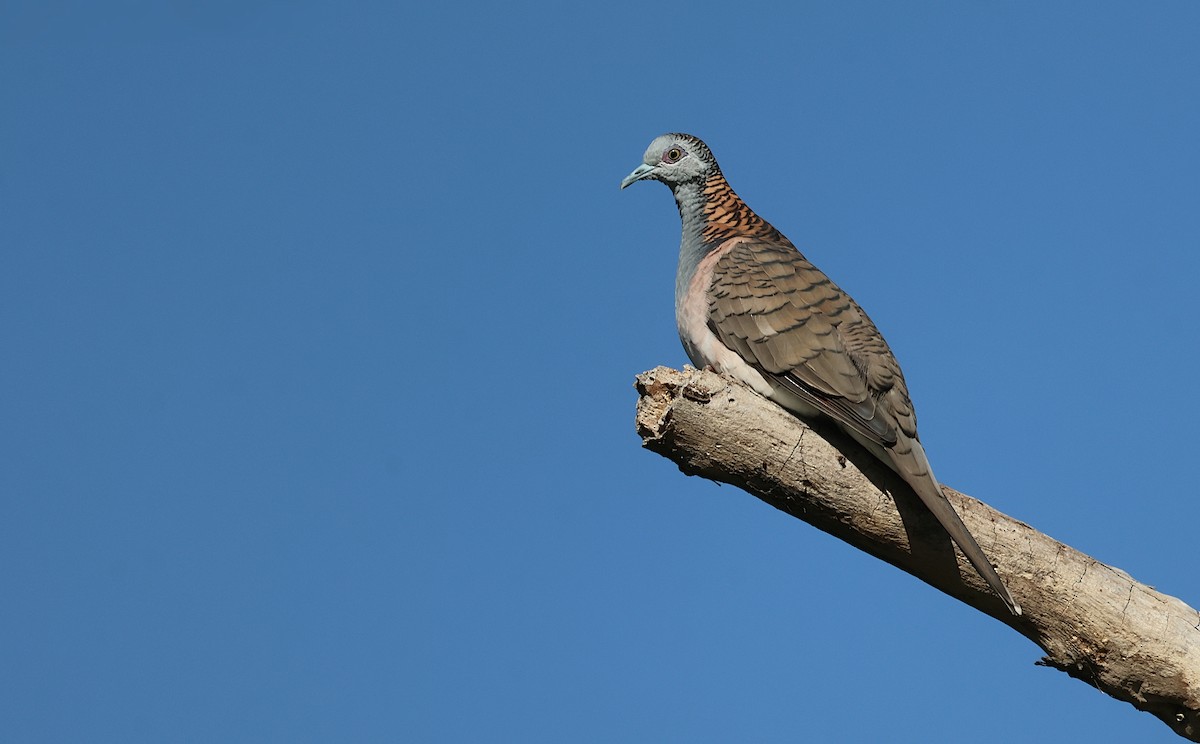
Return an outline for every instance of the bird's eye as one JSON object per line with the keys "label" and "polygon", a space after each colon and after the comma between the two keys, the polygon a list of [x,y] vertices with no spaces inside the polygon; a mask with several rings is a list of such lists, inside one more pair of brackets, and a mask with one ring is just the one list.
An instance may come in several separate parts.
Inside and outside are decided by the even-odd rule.
{"label": "bird's eye", "polygon": [[663,153],[663,161],[670,164],[678,161],[683,157],[684,153],[682,149],[678,147],[671,147]]}

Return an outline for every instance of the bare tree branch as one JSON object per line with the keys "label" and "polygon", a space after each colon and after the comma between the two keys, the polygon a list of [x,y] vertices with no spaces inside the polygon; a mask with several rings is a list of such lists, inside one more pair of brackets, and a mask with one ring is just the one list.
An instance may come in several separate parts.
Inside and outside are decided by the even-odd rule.
{"label": "bare tree branch", "polygon": [[637,426],[645,447],[676,462],[682,471],[738,486],[770,504],[893,565],[1006,624],[1039,645],[1047,654],[1037,663],[1056,668],[1163,720],[1181,737],[1200,742],[1200,614],[1180,600],[1162,593],[969,497],[947,488],[945,492],[1024,610],[1023,617],[1013,617],[978,576],[905,484],[850,440],[834,431],[816,431],[748,388],[711,372],[660,367],[638,376]]}

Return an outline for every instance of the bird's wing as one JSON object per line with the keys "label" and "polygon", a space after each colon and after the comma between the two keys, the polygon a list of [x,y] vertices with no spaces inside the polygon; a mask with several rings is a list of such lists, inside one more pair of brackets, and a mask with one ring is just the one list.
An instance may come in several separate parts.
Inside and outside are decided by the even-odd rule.
{"label": "bird's wing", "polygon": [[860,307],[788,241],[740,238],[727,249],[716,264],[709,290],[709,326],[720,341],[775,381],[838,422],[882,446],[893,447],[899,439],[916,437],[915,417],[900,369],[884,339]]}

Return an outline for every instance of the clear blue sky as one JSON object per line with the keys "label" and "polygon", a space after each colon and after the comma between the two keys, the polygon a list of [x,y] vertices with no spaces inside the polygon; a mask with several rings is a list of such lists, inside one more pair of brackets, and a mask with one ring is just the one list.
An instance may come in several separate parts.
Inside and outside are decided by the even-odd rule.
{"label": "clear blue sky", "polygon": [[1163,724],[1035,662],[1040,650],[1005,627],[733,488],[682,476],[671,463],[641,449],[633,427],[633,375],[658,364],[683,365],[671,307],[679,224],[668,190],[655,183],[617,190],[655,134],[682,129],[707,139],[737,190],[870,310],[904,363],[929,453],[943,481],[1197,606],[1194,379],[1200,246],[1200,2],[591,4],[210,3],[6,3],[0,11],[0,340],[0,738],[14,742],[325,741],[720,742],[872,741],[1175,741]]}

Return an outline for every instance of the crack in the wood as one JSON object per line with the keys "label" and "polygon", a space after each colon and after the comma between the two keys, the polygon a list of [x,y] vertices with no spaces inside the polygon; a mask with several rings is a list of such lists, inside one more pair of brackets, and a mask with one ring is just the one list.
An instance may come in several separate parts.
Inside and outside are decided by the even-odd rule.
{"label": "crack in the wood", "polygon": [[[782,477],[785,469],[801,445],[807,429],[801,429],[800,434],[795,444],[781,465],[778,474],[778,476]],[[806,463],[802,458],[801,463],[802,467],[806,470]]]}
{"label": "crack in the wood", "polygon": [[[994,545],[999,540],[997,540],[999,533],[998,522],[995,515],[991,515],[990,521],[991,521],[993,539],[992,541]],[[995,565],[993,562],[993,568]]]}
{"label": "crack in the wood", "polygon": [[1080,576],[1077,580],[1075,586],[1077,589],[1081,583],[1082,585],[1083,580],[1086,576],[1090,567],[1092,561],[1089,560],[1084,562],[1083,570]]}
{"label": "crack in the wood", "polygon": [[878,511],[884,506],[885,500],[885,495],[881,492],[877,491],[876,503],[873,507],[870,512],[870,516],[873,518]]}

